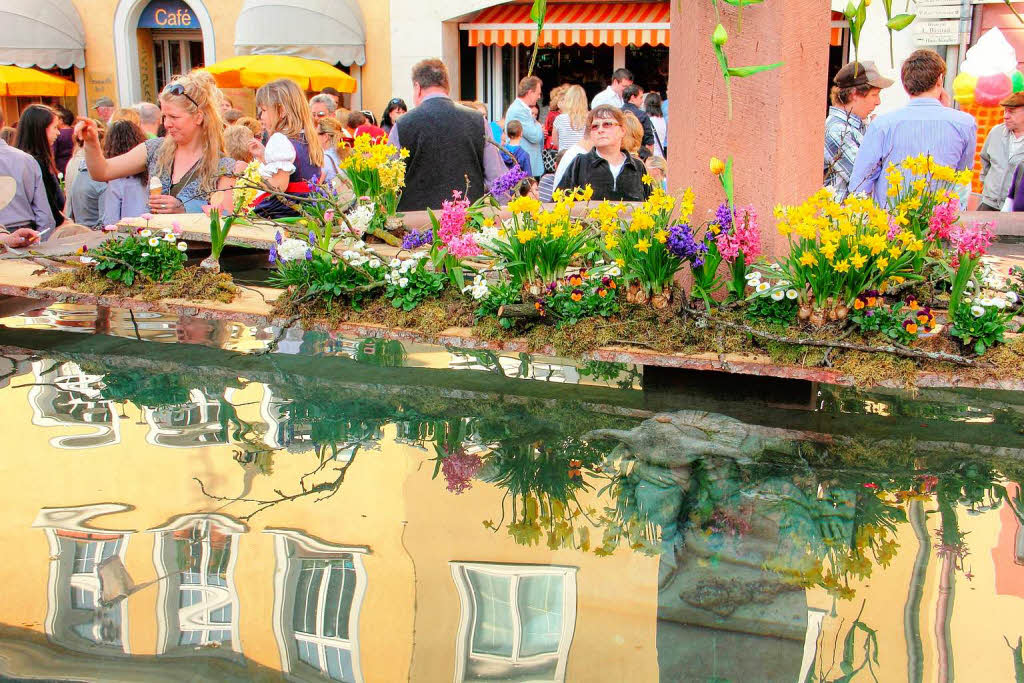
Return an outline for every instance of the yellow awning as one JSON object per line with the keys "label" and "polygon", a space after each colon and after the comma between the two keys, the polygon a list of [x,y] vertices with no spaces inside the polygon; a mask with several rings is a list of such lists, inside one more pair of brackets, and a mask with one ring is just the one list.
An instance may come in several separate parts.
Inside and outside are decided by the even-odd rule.
{"label": "yellow awning", "polygon": [[218,85],[223,88],[257,88],[271,81],[284,78],[294,81],[305,91],[318,91],[325,87],[333,87],[342,93],[354,93],[357,88],[356,80],[344,72],[324,62],[297,57],[278,55],[242,55],[220,61],[204,68],[213,75]]}
{"label": "yellow awning", "polygon": [[35,69],[6,65],[0,65],[0,96],[17,96],[30,97],[53,96],[66,96],[73,97],[78,95],[78,85],[71,81]]}

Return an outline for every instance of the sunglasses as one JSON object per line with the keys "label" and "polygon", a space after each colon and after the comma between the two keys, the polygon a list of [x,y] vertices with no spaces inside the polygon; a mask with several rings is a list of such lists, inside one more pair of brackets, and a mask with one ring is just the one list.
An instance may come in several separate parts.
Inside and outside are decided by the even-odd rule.
{"label": "sunglasses", "polygon": [[592,131],[606,130],[619,125],[617,122],[607,121],[599,123],[595,123],[590,126]]}
{"label": "sunglasses", "polygon": [[314,119],[318,119],[323,118],[328,116],[328,112],[317,111],[319,112],[314,112],[313,111],[312,116]]}
{"label": "sunglasses", "polygon": [[164,88],[163,93],[166,94],[179,96],[183,96],[189,100],[197,109],[201,109],[199,103],[188,94],[182,84],[178,83],[170,83]]}

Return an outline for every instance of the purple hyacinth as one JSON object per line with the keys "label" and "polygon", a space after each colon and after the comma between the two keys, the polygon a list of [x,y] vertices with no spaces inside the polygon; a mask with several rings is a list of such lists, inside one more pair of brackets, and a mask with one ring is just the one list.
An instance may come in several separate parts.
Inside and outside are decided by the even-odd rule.
{"label": "purple hyacinth", "polygon": [[402,248],[408,250],[412,250],[431,243],[433,238],[431,229],[418,230],[411,230],[405,234],[402,243]]}
{"label": "purple hyacinth", "polygon": [[722,203],[716,211],[714,222],[720,226],[722,231],[728,231],[732,228],[733,222],[733,213],[728,204],[729,203]]}
{"label": "purple hyacinth", "polygon": [[666,244],[668,251],[677,257],[684,260],[690,260],[694,266],[701,266],[704,262],[704,256],[708,248],[705,242],[695,240],[691,226],[687,225],[677,225],[670,228]]}
{"label": "purple hyacinth", "polygon": [[276,263],[278,258],[278,254],[277,250],[276,245],[271,245],[269,253],[269,263]]}
{"label": "purple hyacinth", "polygon": [[511,195],[513,191],[528,175],[517,165],[510,169],[491,184],[490,190],[490,194],[496,198],[500,198]]}
{"label": "purple hyacinth", "polygon": [[308,235],[308,240],[311,244],[316,242],[316,237],[315,232],[311,230]]}
{"label": "purple hyacinth", "polygon": [[312,260],[313,256],[313,253],[311,249],[307,249],[305,253],[305,260]]}
{"label": "purple hyacinth", "polygon": [[277,244],[277,245],[281,245],[283,241],[282,233],[278,230],[275,235],[275,240]]}

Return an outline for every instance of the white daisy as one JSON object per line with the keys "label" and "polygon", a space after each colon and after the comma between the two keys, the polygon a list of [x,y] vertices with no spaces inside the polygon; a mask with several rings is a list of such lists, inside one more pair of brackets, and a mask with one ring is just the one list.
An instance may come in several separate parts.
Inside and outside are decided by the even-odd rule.
{"label": "white daisy", "polygon": [[759,294],[764,292],[771,288],[770,283],[766,282],[759,282],[756,287],[756,290]]}
{"label": "white daisy", "polygon": [[771,298],[776,301],[782,301],[785,297],[785,291],[781,290],[772,291]]}
{"label": "white daisy", "polygon": [[178,242],[176,247],[179,251],[183,252],[187,251],[188,245],[184,242]]}
{"label": "white daisy", "polygon": [[978,318],[985,314],[985,309],[981,306],[977,305],[973,305],[970,310],[972,314],[975,318]]}
{"label": "white daisy", "polygon": [[149,246],[153,247],[157,247],[160,243],[159,239],[155,237],[151,237],[148,241]]}
{"label": "white daisy", "polygon": [[797,290],[793,289],[789,289],[786,293],[786,297],[790,300],[794,300],[798,298],[799,294]]}

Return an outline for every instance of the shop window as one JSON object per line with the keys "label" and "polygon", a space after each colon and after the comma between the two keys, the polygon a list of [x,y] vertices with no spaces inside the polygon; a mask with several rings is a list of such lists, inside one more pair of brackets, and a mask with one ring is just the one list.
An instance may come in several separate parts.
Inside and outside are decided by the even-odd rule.
{"label": "shop window", "polygon": [[[614,50],[613,46],[574,46],[564,45],[555,47],[542,47],[538,51],[534,72],[543,82],[543,94],[542,105],[548,105],[550,90],[562,84],[581,85],[587,93],[588,101],[607,87],[613,70]],[[527,72],[533,48],[525,46],[519,50],[519,75],[524,77]]]}
{"label": "shop window", "polygon": [[576,596],[575,569],[541,566],[452,563],[452,570],[461,601],[461,615],[456,658],[456,680],[462,682],[504,679],[543,681],[563,681],[575,624]]}
{"label": "shop window", "polygon": [[362,679],[359,658],[359,612],[366,588],[366,577],[362,562],[366,548],[335,546],[290,530],[268,530],[275,538],[275,554],[279,570],[275,575],[274,620],[283,669],[290,679],[313,681],[327,679],[349,683],[360,683]]}
{"label": "shop window", "polygon": [[636,82],[643,87],[645,91],[659,92],[663,97],[667,96],[668,68],[669,47],[665,46],[640,46],[628,45],[625,52],[625,65],[634,75]]}

